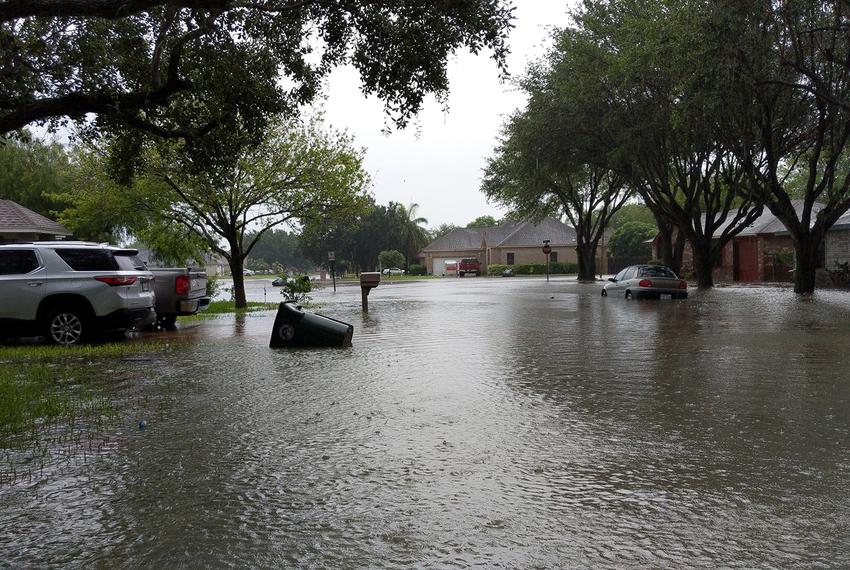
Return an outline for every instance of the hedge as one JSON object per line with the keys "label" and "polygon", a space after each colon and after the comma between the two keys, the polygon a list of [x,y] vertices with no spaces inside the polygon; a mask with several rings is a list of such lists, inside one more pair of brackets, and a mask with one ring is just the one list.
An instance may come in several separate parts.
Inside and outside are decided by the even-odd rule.
{"label": "hedge", "polygon": [[[511,268],[515,275],[542,275],[546,273],[546,264],[528,264],[511,266],[502,264],[492,264],[488,266],[488,274],[493,275],[500,275],[506,269]],[[577,264],[566,262],[555,262],[550,264],[550,274],[576,274],[578,271]]]}

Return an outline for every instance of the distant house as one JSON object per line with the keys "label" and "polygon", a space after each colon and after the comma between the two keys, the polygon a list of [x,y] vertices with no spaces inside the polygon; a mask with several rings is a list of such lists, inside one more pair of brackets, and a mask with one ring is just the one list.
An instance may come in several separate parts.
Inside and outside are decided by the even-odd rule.
{"label": "distant house", "polygon": [[[208,276],[215,276],[230,275],[230,268],[228,262],[221,255],[214,253],[207,253],[203,255],[204,263],[203,265]],[[139,248],[139,257],[149,267],[153,268],[172,267],[174,263],[166,263],[157,257],[153,250],[146,248]],[[193,259],[188,259],[180,266],[193,267],[199,267],[198,262]]]}
{"label": "distant house", "polygon": [[[458,228],[435,240],[423,249],[419,257],[423,258],[428,274],[445,275],[450,272],[451,264],[465,258],[476,257],[485,267],[493,264],[518,265],[537,263],[545,263],[546,258],[541,249],[544,241],[548,239],[552,250],[550,257],[551,262],[577,263],[576,236],[575,229],[553,218],[547,218],[538,223],[526,222],[512,222],[493,227],[479,228]],[[597,257],[597,271],[605,272],[606,256]]]}
{"label": "distant house", "polygon": [[0,243],[42,241],[61,239],[69,236],[73,233],[60,224],[26,208],[10,200],[0,199]]}
{"label": "distant house", "polygon": [[850,262],[850,211],[840,217],[827,233],[825,242],[824,263],[826,269],[835,269],[836,265]]}
{"label": "distant house", "polygon": [[[793,281],[795,261],[794,243],[787,229],[781,221],[766,208],[762,215],[729,242],[723,249],[714,269],[715,281],[758,282],[782,282]],[[833,268],[835,264],[850,261],[850,212],[838,220],[827,233],[816,263],[819,269]],[[683,254],[682,274],[693,272],[693,249],[688,243]],[[659,258],[661,239],[660,233],[653,241],[653,257]],[[803,201],[798,199],[791,201],[799,217],[803,207]],[[813,215],[823,206],[815,203]]]}

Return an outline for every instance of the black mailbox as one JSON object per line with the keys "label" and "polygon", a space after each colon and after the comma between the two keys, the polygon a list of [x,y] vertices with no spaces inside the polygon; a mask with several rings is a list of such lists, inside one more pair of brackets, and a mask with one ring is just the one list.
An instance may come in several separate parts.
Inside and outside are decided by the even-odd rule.
{"label": "black mailbox", "polygon": [[362,309],[364,312],[368,312],[368,296],[371,289],[380,285],[381,274],[378,272],[364,272],[360,274],[361,297],[362,301]]}

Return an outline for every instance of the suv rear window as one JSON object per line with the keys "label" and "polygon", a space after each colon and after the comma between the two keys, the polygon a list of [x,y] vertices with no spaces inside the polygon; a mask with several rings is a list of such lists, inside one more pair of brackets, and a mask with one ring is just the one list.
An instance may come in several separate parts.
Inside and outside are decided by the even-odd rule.
{"label": "suv rear window", "polygon": [[2,250],[0,253],[0,275],[20,275],[29,273],[38,268],[39,264],[38,260],[34,251],[30,250]]}
{"label": "suv rear window", "polygon": [[102,249],[65,249],[64,248],[54,250],[74,271],[112,271],[120,269],[111,251]]}
{"label": "suv rear window", "polygon": [[143,270],[147,269],[145,263],[136,255],[130,255],[116,254],[115,257],[120,269],[124,271]]}

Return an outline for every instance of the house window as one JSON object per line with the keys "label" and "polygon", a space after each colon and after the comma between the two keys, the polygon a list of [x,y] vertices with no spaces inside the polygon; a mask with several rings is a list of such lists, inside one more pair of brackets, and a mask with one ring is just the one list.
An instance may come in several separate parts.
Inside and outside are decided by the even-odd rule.
{"label": "house window", "polygon": [[507,253],[506,256],[507,261],[507,265],[514,265],[515,260],[514,255],[514,253]]}
{"label": "house window", "polygon": [[549,255],[549,258],[550,262],[555,263],[559,262],[558,261],[558,255],[556,251],[552,251]]}

